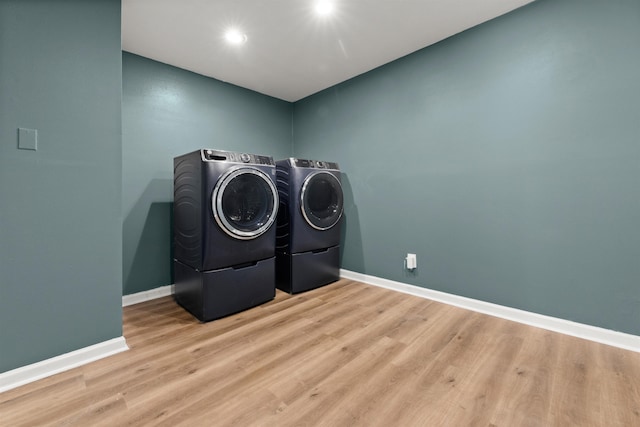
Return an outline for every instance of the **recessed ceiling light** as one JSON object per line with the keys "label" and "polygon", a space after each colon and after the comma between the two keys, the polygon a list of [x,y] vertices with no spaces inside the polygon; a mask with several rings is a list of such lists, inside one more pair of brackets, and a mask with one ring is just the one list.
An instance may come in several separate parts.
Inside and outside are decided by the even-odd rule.
{"label": "recessed ceiling light", "polygon": [[327,0],[320,0],[316,2],[315,6],[315,10],[317,14],[321,16],[325,16],[329,15],[333,12],[334,8],[334,6],[332,2]]}
{"label": "recessed ceiling light", "polygon": [[230,44],[239,45],[245,43],[247,39],[247,36],[239,30],[235,28],[230,28],[225,34],[225,38]]}

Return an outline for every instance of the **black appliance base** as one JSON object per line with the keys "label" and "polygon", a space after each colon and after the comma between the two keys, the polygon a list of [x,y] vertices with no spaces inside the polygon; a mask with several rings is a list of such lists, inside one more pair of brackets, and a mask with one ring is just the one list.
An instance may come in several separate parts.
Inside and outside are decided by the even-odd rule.
{"label": "black appliance base", "polygon": [[320,287],[339,280],[339,262],[340,246],[334,246],[323,250],[292,254],[280,253],[276,253],[276,287],[281,290],[291,294],[299,293]]}
{"label": "black appliance base", "polygon": [[271,300],[275,297],[275,256],[252,264],[215,270],[200,272],[174,259],[175,290],[174,297],[177,302],[199,320],[205,322],[220,318],[253,307]]}

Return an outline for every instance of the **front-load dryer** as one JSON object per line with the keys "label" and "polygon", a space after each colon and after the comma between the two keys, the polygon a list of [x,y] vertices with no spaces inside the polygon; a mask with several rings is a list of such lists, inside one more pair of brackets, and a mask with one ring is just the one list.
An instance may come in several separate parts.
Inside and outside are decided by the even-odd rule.
{"label": "front-load dryer", "polygon": [[290,158],[276,162],[277,182],[280,204],[277,222],[276,241],[276,287],[290,293],[298,293],[331,283],[339,279],[339,262],[341,229],[341,221],[343,213],[343,193],[338,163],[304,159]]}
{"label": "front-load dryer", "polygon": [[174,158],[174,199],[173,236],[175,297],[178,303],[202,321],[213,320],[258,305],[275,297],[275,223],[279,204],[275,180],[275,164],[272,157],[210,149],[203,149]]}

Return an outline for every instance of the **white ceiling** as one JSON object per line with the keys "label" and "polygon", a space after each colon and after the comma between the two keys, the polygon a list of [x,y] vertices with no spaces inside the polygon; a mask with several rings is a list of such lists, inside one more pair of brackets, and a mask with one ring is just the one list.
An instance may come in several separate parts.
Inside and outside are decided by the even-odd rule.
{"label": "white ceiling", "polygon": [[[334,0],[334,14],[322,17],[314,13],[315,0],[122,0],[122,42],[123,50],[288,101],[295,101],[363,73],[531,2],[533,0]],[[239,27],[248,37],[244,44],[234,47],[225,41],[224,31],[231,26]]]}

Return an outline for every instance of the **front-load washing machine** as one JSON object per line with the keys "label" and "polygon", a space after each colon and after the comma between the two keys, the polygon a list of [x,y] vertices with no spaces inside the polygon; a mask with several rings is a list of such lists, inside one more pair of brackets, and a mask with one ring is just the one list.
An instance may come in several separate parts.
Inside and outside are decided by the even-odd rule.
{"label": "front-load washing machine", "polygon": [[303,292],[339,280],[340,229],[343,212],[343,192],[340,179],[340,171],[337,163],[304,159],[290,158],[276,162],[277,178],[277,185],[280,201],[277,223],[276,238],[276,285],[279,289],[291,293]]}
{"label": "front-load washing machine", "polygon": [[275,178],[275,165],[273,157],[209,149],[202,149],[174,158],[174,190],[173,227],[175,300],[201,321],[210,321],[257,305],[275,298],[275,223],[279,204]]}

